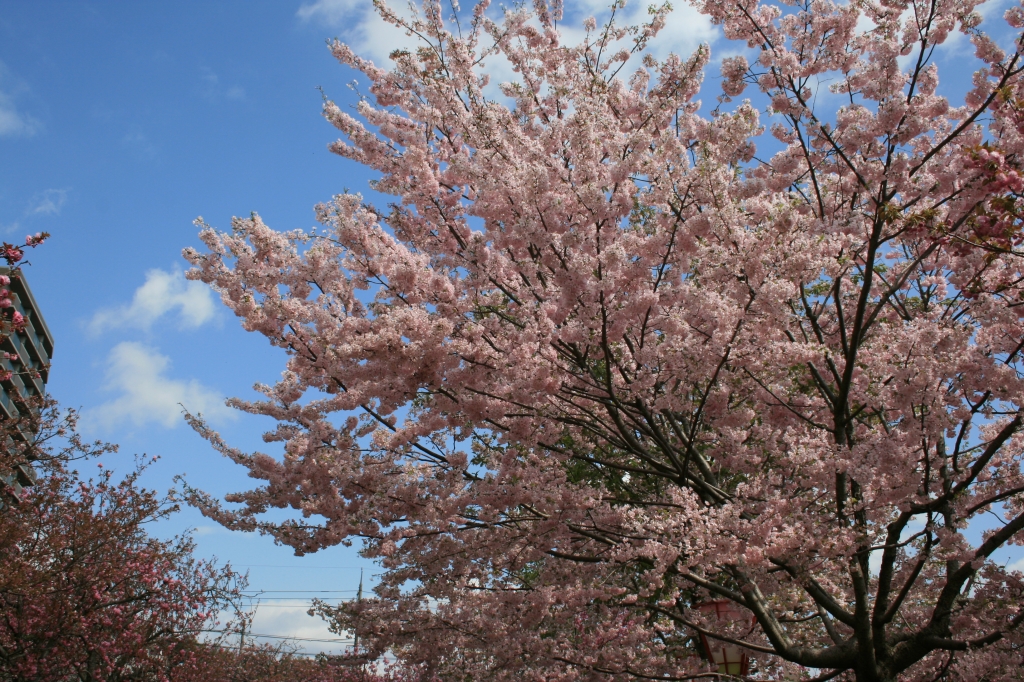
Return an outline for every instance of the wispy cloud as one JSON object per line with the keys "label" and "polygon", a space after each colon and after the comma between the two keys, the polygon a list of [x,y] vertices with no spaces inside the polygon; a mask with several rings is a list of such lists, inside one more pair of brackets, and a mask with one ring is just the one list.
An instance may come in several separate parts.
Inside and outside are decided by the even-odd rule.
{"label": "wispy cloud", "polygon": [[7,136],[29,136],[34,135],[40,127],[39,122],[30,115],[19,111],[10,96],[0,89],[0,137]]}
{"label": "wispy cloud", "polygon": [[194,380],[184,381],[168,377],[166,373],[170,366],[170,359],[151,348],[135,342],[123,342],[113,348],[108,357],[104,389],[119,394],[115,398],[96,407],[83,410],[83,417],[86,427],[107,430],[126,423],[139,427],[155,424],[167,428],[172,428],[183,422],[182,408],[215,420],[232,416],[232,412],[224,404],[224,399],[215,391]]}
{"label": "wispy cloud", "polygon": [[95,313],[88,325],[89,332],[97,335],[106,330],[120,328],[134,328],[148,330],[154,322],[166,314],[177,312],[180,326],[187,328],[195,328],[214,318],[215,306],[209,289],[203,284],[186,280],[180,271],[168,272],[154,268],[146,273],[146,280],[135,292],[130,304],[101,310]]}
{"label": "wispy cloud", "polygon": [[296,15],[303,21],[316,20],[334,26],[339,26],[352,20],[354,14],[365,14],[365,9],[369,3],[359,0],[315,0],[315,2],[307,2],[302,4],[297,11]]}
{"label": "wispy cloud", "polygon": [[67,199],[68,193],[68,189],[47,189],[34,196],[30,203],[26,212],[29,215],[59,215]]}
{"label": "wispy cloud", "polygon": [[225,88],[221,84],[219,76],[209,68],[205,66],[201,68],[202,93],[208,100],[216,100],[222,98],[237,100],[245,99],[245,90],[241,86],[235,85]]}
{"label": "wispy cloud", "polygon": [[219,78],[210,68],[203,66],[205,67],[201,67],[201,79],[209,85],[214,86],[219,85]]}
{"label": "wispy cloud", "polygon": [[4,64],[0,61],[0,137],[29,136],[34,135],[41,127],[41,123],[31,115],[19,110],[15,100],[15,91],[23,89],[11,84],[10,72]]}
{"label": "wispy cloud", "polygon": [[141,157],[147,158],[151,158],[155,157],[158,151],[157,147],[144,132],[135,131],[126,133],[121,139],[121,144],[131,152]]}

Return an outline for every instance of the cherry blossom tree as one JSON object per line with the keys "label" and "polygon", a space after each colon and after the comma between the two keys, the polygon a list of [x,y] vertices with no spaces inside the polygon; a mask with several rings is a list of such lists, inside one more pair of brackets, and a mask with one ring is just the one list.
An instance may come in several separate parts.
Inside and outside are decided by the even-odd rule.
{"label": "cherry blossom tree", "polygon": [[[229,234],[201,225],[206,251],[186,250],[192,277],[210,283],[248,329],[288,352],[286,371],[259,401],[232,400],[236,408],[277,420],[265,437],[282,455],[240,452],[194,416],[193,426],[263,484],[220,501],[192,490],[204,513],[231,528],[268,533],[300,554],[360,538],[385,570],[374,599],[320,612],[358,634],[369,658],[389,651],[451,679],[688,679],[717,675],[697,639],[745,647],[754,679],[893,681],[1019,679],[1024,643],[1024,574],[1005,567],[1007,546],[1024,543],[1024,252],[1022,248],[1024,117],[1024,9],[1013,5],[997,23],[1015,35],[1003,46],[981,30],[976,0],[694,1],[737,49],[721,63],[721,100],[710,114],[695,99],[712,56],[706,45],[687,57],[655,57],[650,46],[670,9],[654,8],[646,26],[619,26],[615,17],[584,22],[581,42],[571,46],[560,35],[561,3],[540,1],[498,15],[483,2],[460,19],[432,0],[412,19],[376,2],[381,16],[421,39],[420,48],[394,51],[385,69],[335,41],[332,53],[372,84],[354,113],[326,101],[325,115],[345,136],[330,149],[375,171],[374,190],[397,198],[384,208],[347,192],[316,208],[322,231],[275,232],[256,215],[235,220]],[[935,59],[969,43],[977,69],[961,103],[941,93]],[[727,621],[703,616],[702,604],[725,599],[746,615]],[[515,78],[494,88],[487,70],[506,61]],[[296,510],[292,521],[263,515],[275,508]],[[752,100],[730,104],[749,86]]]}
{"label": "cherry blossom tree", "polygon": [[186,669],[175,677],[175,682],[422,682],[433,682],[419,676],[414,672],[392,664],[369,667],[359,665],[359,661],[347,656],[332,656],[321,654],[313,658],[285,651],[276,647],[247,645],[238,649],[226,646],[207,646],[201,649],[197,664]]}
{"label": "cherry blossom tree", "polygon": [[[84,442],[75,431],[76,415],[48,402],[40,411],[27,446],[42,475],[34,486],[24,490],[18,504],[9,504],[0,514],[0,678],[13,681],[74,680],[85,682],[177,679],[203,662],[200,638],[222,612],[236,603],[242,579],[227,568],[192,557],[193,542],[186,536],[167,541],[148,536],[147,525],[172,513],[176,508],[158,495],[137,486],[141,468],[118,480],[106,469],[95,480],[84,480],[68,469],[70,459],[91,458],[115,449],[105,444]],[[19,443],[9,432],[20,427],[13,420],[4,424],[0,435],[8,446]],[[24,453],[26,445],[17,444],[18,453]]]}

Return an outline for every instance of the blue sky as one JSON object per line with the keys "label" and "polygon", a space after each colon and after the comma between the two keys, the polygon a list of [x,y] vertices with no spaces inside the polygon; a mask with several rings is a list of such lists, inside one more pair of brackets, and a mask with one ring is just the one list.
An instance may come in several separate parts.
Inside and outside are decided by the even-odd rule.
{"label": "blue sky", "polygon": [[[382,64],[387,53],[410,39],[372,19],[369,0],[259,0],[176,3],[0,0],[0,239],[16,240],[45,229],[54,239],[32,254],[27,276],[57,342],[49,390],[65,405],[83,409],[85,433],[122,444],[121,453],[103,464],[126,470],[137,452],[162,457],[144,478],[149,486],[166,490],[176,474],[186,473],[192,484],[218,494],[247,488],[252,481],[213,452],[182,423],[178,402],[205,413],[234,445],[260,448],[261,421],[229,413],[221,404],[225,396],[250,396],[254,381],[274,382],[283,366],[283,356],[260,337],[242,332],[234,318],[201,285],[184,282],[181,248],[200,245],[192,221],[200,215],[212,225],[226,229],[232,216],[256,211],[278,230],[313,227],[313,205],[346,188],[366,192],[369,172],[325,151],[337,133],[320,116],[321,92],[342,103],[354,97],[346,84],[356,76],[332,60],[324,41],[337,35]],[[374,567],[357,556],[355,549],[338,548],[298,559],[266,538],[220,530],[190,509],[157,530],[164,535],[195,526],[201,554],[227,560],[250,573],[252,588],[268,590],[349,590],[320,596],[351,596],[363,567],[371,584]],[[254,631],[319,639],[336,638],[304,613],[307,594],[280,592],[265,597]],[[717,59],[734,49],[720,44],[717,30],[682,3],[654,49],[688,54],[700,42],[711,42]],[[600,13],[604,0],[569,2],[571,16]],[[305,650],[336,649],[330,642],[303,642]],[[648,2],[632,2],[626,15],[642,14]],[[718,80],[713,66],[707,82]]]}
{"label": "blue sky", "polygon": [[[121,443],[121,453],[103,464],[127,470],[135,452],[162,456],[144,479],[151,488],[168,489],[175,474],[186,473],[194,484],[218,493],[246,488],[252,482],[211,450],[182,423],[178,401],[207,413],[234,443],[258,448],[261,423],[227,415],[223,396],[249,394],[254,381],[274,382],[284,361],[263,339],[242,331],[233,317],[201,285],[184,283],[181,248],[199,244],[192,221],[200,214],[212,224],[227,228],[231,217],[258,210],[271,225],[288,229],[314,225],[312,206],[346,187],[366,188],[367,174],[325,149],[337,135],[320,116],[320,85],[331,97],[346,98],[349,75],[329,56],[324,39],[338,35],[337,17],[294,2],[0,2],[0,238],[14,240],[43,229],[54,239],[33,254],[26,274],[57,342],[49,389],[64,405],[83,408],[87,434]],[[355,590],[364,561],[345,547],[300,559],[265,538],[220,530],[189,509],[157,532],[167,535],[189,526],[198,527],[199,551],[249,568],[252,587],[266,589]],[[284,601],[264,599],[256,631],[334,638],[300,608],[280,608]],[[331,644],[304,643],[316,651]]]}

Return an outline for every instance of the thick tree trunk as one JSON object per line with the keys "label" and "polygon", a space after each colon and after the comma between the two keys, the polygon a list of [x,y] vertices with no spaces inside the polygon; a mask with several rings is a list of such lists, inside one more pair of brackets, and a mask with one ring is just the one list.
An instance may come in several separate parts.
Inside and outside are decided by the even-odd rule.
{"label": "thick tree trunk", "polygon": [[864,661],[858,661],[854,670],[856,682],[896,682],[897,677],[884,670],[883,666],[866,660]]}

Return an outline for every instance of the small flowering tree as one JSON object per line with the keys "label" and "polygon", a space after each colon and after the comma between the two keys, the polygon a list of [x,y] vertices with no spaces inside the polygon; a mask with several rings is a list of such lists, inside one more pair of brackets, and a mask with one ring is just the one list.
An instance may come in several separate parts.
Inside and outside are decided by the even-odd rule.
{"label": "small flowering tree", "polygon": [[[238,595],[239,577],[228,569],[192,558],[192,543],[187,536],[166,542],[147,536],[146,525],[173,512],[173,507],[152,492],[138,488],[139,469],[118,481],[106,470],[95,480],[83,481],[67,469],[69,459],[92,457],[111,450],[111,446],[84,443],[74,432],[75,414],[61,412],[51,403],[44,406],[35,425],[31,459],[38,462],[43,474],[37,484],[23,493],[19,504],[0,510],[0,678],[13,681],[68,680],[91,682],[126,680],[171,680],[201,664],[199,637],[221,610],[229,608]],[[17,427],[8,422],[1,434],[13,443],[7,430]]]}
{"label": "small flowering tree", "polygon": [[[260,388],[266,400],[232,404],[279,422],[264,438],[283,445],[283,458],[237,451],[195,418],[196,429],[265,485],[227,498],[233,508],[194,491],[203,512],[232,528],[263,531],[302,554],[359,537],[385,570],[375,598],[324,612],[341,628],[355,628],[369,657],[388,651],[454,679],[685,679],[716,674],[696,640],[744,648],[757,679],[843,679],[864,682],[1019,679],[1024,643],[1024,577],[998,553],[1024,541],[1024,252],[1022,248],[1024,93],[1022,35],[1003,49],[980,29],[975,0],[897,0],[839,3],[694,0],[697,7],[756,60],[724,59],[722,107],[703,117],[695,100],[710,51],[658,60],[646,48],[669,10],[655,8],[648,26],[587,23],[581,44],[565,46],[557,28],[561,3],[539,1],[494,20],[482,2],[466,24],[444,23],[440,2],[430,0],[416,19],[404,19],[378,3],[383,18],[423,38],[419,50],[395,50],[388,70],[335,43],[333,53],[372,82],[355,116],[327,101],[324,115],[346,136],[331,149],[380,173],[373,187],[398,199],[385,210],[347,193],[317,208],[323,233],[275,233],[256,216],[235,220],[230,234],[202,226],[207,252],[186,250],[194,278],[211,283],[244,324],[290,354],[281,382]],[[935,57],[957,32],[973,42],[978,69],[961,105],[941,95]],[[509,61],[516,77],[491,96],[484,62]],[[770,115],[770,139],[753,103],[724,107],[749,86]],[[711,600],[729,600],[742,618],[703,617]],[[273,507],[295,509],[301,517],[285,523],[260,516]],[[1010,30],[1024,28],[1024,8],[1013,6],[1004,16]]]}

